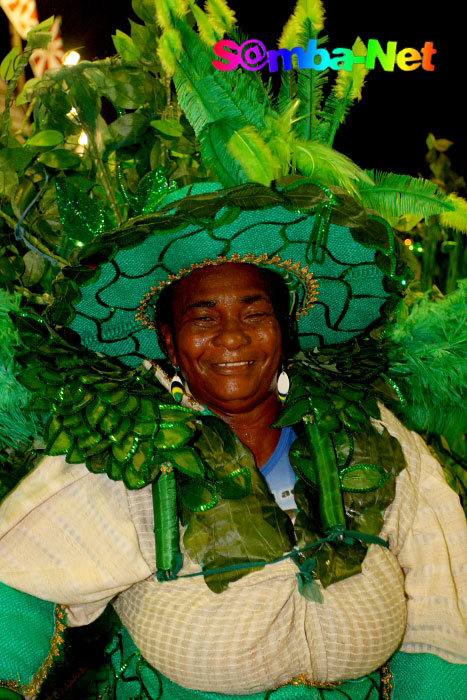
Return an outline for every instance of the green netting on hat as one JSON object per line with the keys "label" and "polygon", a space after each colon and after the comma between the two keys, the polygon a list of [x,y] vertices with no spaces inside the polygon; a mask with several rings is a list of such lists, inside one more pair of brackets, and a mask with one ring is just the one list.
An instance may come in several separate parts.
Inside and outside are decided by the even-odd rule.
{"label": "green netting on hat", "polygon": [[[397,267],[392,230],[381,218],[370,216],[344,191],[325,191],[307,180],[285,179],[285,186],[274,190],[254,183],[222,191],[218,183],[199,183],[169,194],[158,213],[135,219],[119,231],[104,235],[78,254],[79,266],[63,271],[70,283],[57,294],[58,317],[78,333],[88,349],[118,358],[130,366],[138,366],[144,358],[162,357],[155,332],[136,319],[138,308],[145,294],[152,294],[145,312],[148,324],[153,322],[155,301],[164,284],[188,273],[208,259],[214,264],[231,261],[244,262],[266,266],[282,275],[299,298],[298,330],[302,349],[348,341],[378,319],[391,296],[400,290],[402,273]],[[320,286],[318,299],[312,308],[313,283],[309,273],[314,274]],[[329,212],[330,222],[322,221]],[[68,313],[62,309],[68,302]]]}

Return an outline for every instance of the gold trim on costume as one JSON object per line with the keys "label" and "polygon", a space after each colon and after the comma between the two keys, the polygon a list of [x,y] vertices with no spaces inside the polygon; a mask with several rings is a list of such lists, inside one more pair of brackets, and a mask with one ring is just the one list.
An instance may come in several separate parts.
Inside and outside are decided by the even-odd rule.
{"label": "gold trim on costume", "polygon": [[169,279],[161,281],[159,285],[151,287],[149,292],[145,294],[139,306],[135,318],[149,329],[156,329],[155,323],[149,316],[147,312],[151,299],[158,294],[168,285],[185,277],[194,270],[213,265],[220,265],[226,263],[245,263],[277,266],[287,270],[298,277],[305,289],[305,298],[301,309],[296,314],[298,320],[300,316],[307,315],[314,306],[319,294],[319,285],[313,273],[309,271],[309,266],[302,267],[300,262],[293,263],[292,259],[282,260],[278,254],[269,259],[267,253],[258,256],[248,252],[244,257],[237,253],[230,256],[218,256],[216,260],[207,258],[202,262],[192,264],[188,269],[181,269],[177,275],[169,275]]}
{"label": "gold trim on costume", "polygon": [[278,686],[281,687],[293,685],[296,686],[303,686],[321,688],[337,688],[342,683],[338,682],[332,683],[318,682],[314,682],[308,679],[307,675],[303,673]]}
{"label": "gold trim on costume", "polygon": [[390,663],[387,663],[380,667],[380,677],[382,696],[382,700],[391,700],[394,681],[390,665]]}
{"label": "gold trim on costume", "polygon": [[33,677],[31,681],[27,686],[13,680],[5,681],[0,680],[0,687],[5,687],[21,695],[36,697],[51,668],[55,658],[59,656],[60,652],[60,648],[64,641],[63,633],[66,628],[65,620],[66,616],[66,607],[57,605],[55,613],[55,630],[50,642],[50,650],[47,657]]}

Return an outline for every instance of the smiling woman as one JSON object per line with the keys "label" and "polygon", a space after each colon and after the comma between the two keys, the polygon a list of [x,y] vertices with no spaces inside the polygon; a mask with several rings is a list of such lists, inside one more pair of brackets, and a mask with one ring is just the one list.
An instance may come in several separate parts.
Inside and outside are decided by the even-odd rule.
{"label": "smiling woman", "polygon": [[271,455],[279,439],[280,431],[269,426],[278,418],[279,406],[276,389],[279,366],[284,357],[280,325],[264,281],[264,275],[254,265],[229,263],[221,266],[211,266],[195,271],[178,283],[172,306],[174,329],[168,326],[161,327],[171,362],[180,369],[193,396],[223,419],[252,451],[259,467],[263,465]]}
{"label": "smiling woman", "polygon": [[[225,700],[229,694],[276,700],[352,698],[358,700],[389,697],[389,658],[397,671],[394,700],[458,699],[467,657],[463,595],[466,565],[465,522],[459,502],[421,438],[403,427],[381,402],[383,380],[376,366],[379,350],[365,331],[374,330],[399,297],[406,270],[396,257],[397,243],[387,222],[364,211],[349,195],[291,177],[278,189],[252,184],[223,191],[217,183],[203,183],[167,195],[160,210],[80,250],[78,265],[65,271],[70,283],[58,283],[56,303],[68,310],[69,325],[89,350],[99,353],[95,369],[60,391],[51,425],[50,455],[25,479],[0,507],[0,574],[2,582],[28,594],[66,605],[67,625],[78,626],[94,621],[110,602],[119,617],[118,630],[109,649],[104,681],[82,697]],[[448,697],[432,686],[417,695],[406,692],[406,680],[427,670],[440,678],[451,673]],[[170,394],[171,379],[158,364],[164,351],[185,382],[180,404]],[[285,365],[291,386],[282,409],[277,394],[277,376]],[[293,353],[295,325],[302,350]]]}

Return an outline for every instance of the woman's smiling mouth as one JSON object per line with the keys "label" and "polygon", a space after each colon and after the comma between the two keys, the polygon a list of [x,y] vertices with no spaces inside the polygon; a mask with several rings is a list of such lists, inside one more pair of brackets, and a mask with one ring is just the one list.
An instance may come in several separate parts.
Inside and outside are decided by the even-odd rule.
{"label": "woman's smiling mouth", "polygon": [[217,367],[240,367],[250,365],[254,363],[253,359],[252,361],[240,361],[234,362],[216,363],[212,363]]}

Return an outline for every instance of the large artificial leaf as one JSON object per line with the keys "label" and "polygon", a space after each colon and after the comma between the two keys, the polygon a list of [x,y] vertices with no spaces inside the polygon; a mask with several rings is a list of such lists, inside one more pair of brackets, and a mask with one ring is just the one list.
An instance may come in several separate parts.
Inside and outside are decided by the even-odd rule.
{"label": "large artificial leaf", "polygon": [[[201,451],[206,464],[212,471],[212,476],[227,486],[227,479],[238,469],[249,470],[251,477],[251,492],[239,500],[220,497],[216,505],[208,510],[193,513],[186,509],[183,516],[187,526],[184,537],[184,543],[190,556],[207,570],[226,566],[257,562],[258,566],[278,558],[293,547],[293,533],[290,519],[278,507],[269,491],[266,483],[256,466],[252,454],[234,435],[225,423],[218,418],[203,418],[202,434],[195,446]],[[234,571],[207,576],[206,583],[215,592],[222,592],[230,582],[239,579],[252,569],[240,569]]]}

